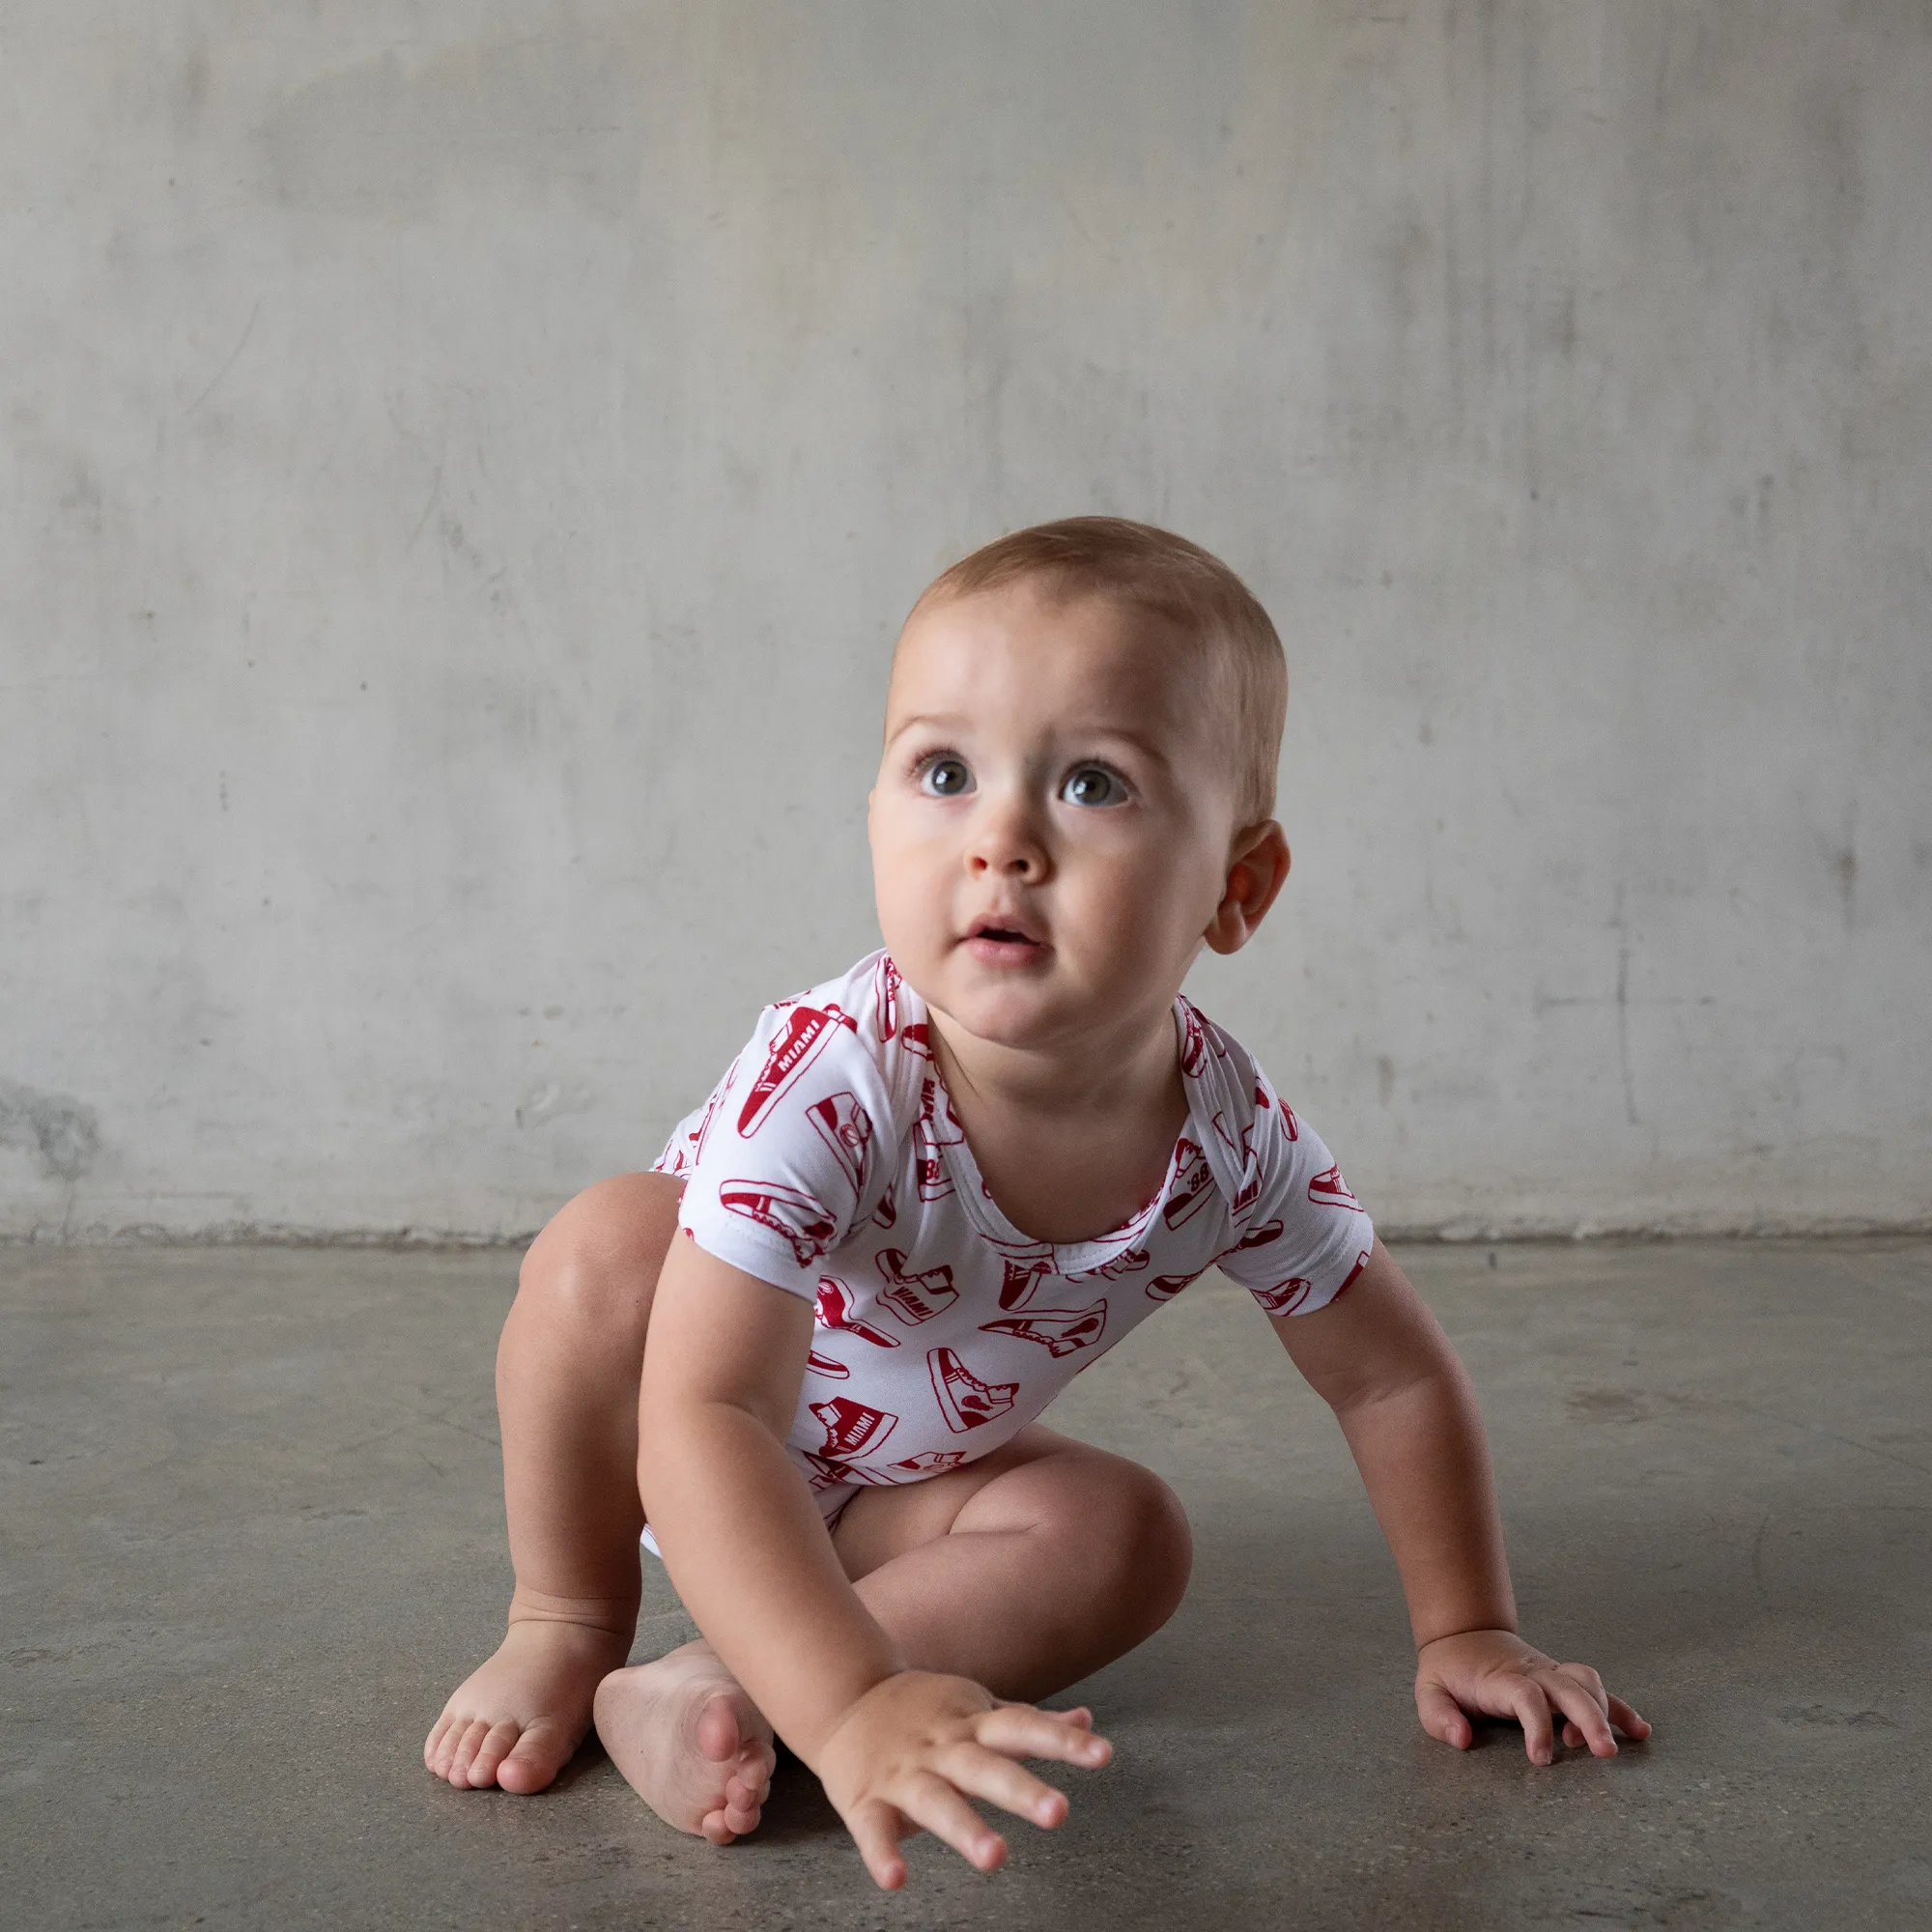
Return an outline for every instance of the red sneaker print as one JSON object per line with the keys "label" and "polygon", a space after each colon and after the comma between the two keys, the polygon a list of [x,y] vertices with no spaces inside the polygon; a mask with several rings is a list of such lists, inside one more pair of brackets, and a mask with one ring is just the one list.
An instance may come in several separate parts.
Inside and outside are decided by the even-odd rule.
{"label": "red sneaker print", "polygon": [[1170,1300],[1199,1277],[1197,1273],[1163,1274],[1155,1278],[1146,1286],[1146,1293],[1156,1302]]}
{"label": "red sneaker print", "polygon": [[1011,1410],[1019,1383],[990,1384],[981,1381],[969,1371],[952,1349],[941,1348],[928,1351],[928,1369],[936,1398],[950,1427],[956,1433],[965,1433]]}
{"label": "red sneaker print", "polygon": [[937,1081],[929,1078],[923,1082],[921,1115],[915,1130],[917,1151],[916,1160],[920,1196],[925,1200],[937,1200],[953,1192],[953,1183],[945,1164],[943,1148],[963,1143],[965,1137],[952,1111],[950,1098]]}
{"label": "red sneaker print", "polygon": [[1292,1108],[1287,1102],[1278,1096],[1275,1103],[1282,1117],[1283,1122],[1288,1138],[1292,1143],[1298,1140],[1298,1121]]}
{"label": "red sneaker print", "polygon": [[851,1372],[848,1366],[819,1353],[815,1350],[809,1353],[807,1366],[809,1371],[830,1379],[848,1379]]}
{"label": "red sneaker print", "polygon": [[1313,1285],[1307,1278],[1293,1276],[1269,1288],[1251,1290],[1254,1298],[1265,1312],[1271,1315],[1284,1315],[1292,1313],[1307,1295]]}
{"label": "red sneaker print", "polygon": [[965,1136],[952,1106],[950,1095],[936,1079],[928,1078],[923,1082],[921,1122],[930,1140],[936,1145],[958,1145],[964,1142]]}
{"label": "red sneaker print", "polygon": [[1191,1077],[1198,1076],[1206,1063],[1206,1038],[1201,1017],[1191,1004],[1182,1003],[1183,1037],[1181,1051],[1181,1065],[1184,1075]]}
{"label": "red sneaker print", "polygon": [[718,1199],[726,1209],[753,1221],[783,1236],[790,1244],[801,1266],[808,1265],[829,1250],[838,1237],[838,1227],[822,1207],[806,1192],[783,1183],[749,1179],[732,1179],[721,1183]]}
{"label": "red sneaker print", "polygon": [[890,955],[882,954],[874,970],[875,1037],[882,1042],[891,1040],[897,1030],[898,999],[902,979]]}
{"label": "red sneaker print", "polygon": [[1148,1250],[1130,1246],[1110,1260],[1092,1268],[1069,1274],[1065,1279],[1084,1281],[1089,1279],[1119,1280],[1127,1275],[1143,1271],[1151,1264],[1151,1256]]}
{"label": "red sneaker print", "polygon": [[857,1478],[845,1463],[804,1450],[805,1459],[811,1466],[812,1473],[808,1479],[809,1488],[813,1493],[853,1483]]}
{"label": "red sneaker print", "polygon": [[825,1430],[827,1435],[820,1454],[831,1460],[849,1462],[883,1443],[895,1426],[898,1417],[840,1395],[810,1406],[810,1411]]}
{"label": "red sneaker print", "polygon": [[816,1319],[825,1328],[852,1334],[876,1346],[894,1348],[900,1346],[898,1338],[865,1321],[856,1316],[856,1299],[848,1286],[834,1276],[821,1276],[815,1301]]}
{"label": "red sneaker print", "polygon": [[1352,1208],[1360,1206],[1342,1179],[1338,1166],[1332,1166],[1311,1179],[1308,1189],[1309,1199],[1314,1202],[1335,1205]]}
{"label": "red sneaker print", "polygon": [[1371,1251],[1360,1252],[1350,1272],[1336,1292],[1336,1300],[1352,1286],[1365,1270],[1371,1259]]}
{"label": "red sneaker print", "polygon": [[1189,1076],[1199,1075],[1209,1050],[1222,1060],[1228,1057],[1228,1046],[1219,1029],[1188,1002],[1182,1001],[1183,1037],[1181,1055],[1182,1071]]}
{"label": "red sneaker print", "polygon": [[951,1266],[944,1264],[929,1270],[909,1275],[903,1272],[907,1257],[904,1251],[889,1248],[879,1252],[875,1259],[877,1267],[889,1285],[878,1297],[911,1326],[932,1319],[958,1298]]}
{"label": "red sneaker print", "polygon": [[920,1452],[915,1456],[893,1463],[889,1467],[922,1476],[930,1475],[960,1466],[966,1462],[968,1453],[964,1450],[929,1450]]}
{"label": "red sneaker print", "polygon": [[867,1113],[852,1093],[843,1090],[807,1108],[808,1118],[838,1159],[856,1196],[863,1195],[867,1161],[873,1131]]}
{"label": "red sneaker print", "polygon": [[813,1061],[841,1026],[857,1033],[857,1022],[833,1004],[822,1009],[803,1005],[796,1006],[772,1042],[764,1068],[747,1095],[738,1120],[738,1134],[747,1138],[755,1132],[778,1098]]}
{"label": "red sneaker print", "polygon": [[1003,1258],[1004,1278],[999,1297],[1001,1307],[1009,1311],[1024,1308],[1043,1279],[1051,1277],[1051,1257],[1033,1260],[1023,1264],[1009,1258]]}
{"label": "red sneaker print", "polygon": [[929,1036],[929,1026],[927,1022],[910,1022],[900,1030],[899,1038],[907,1050],[930,1061],[934,1058]]}
{"label": "red sneaker print", "polygon": [[1228,1253],[1236,1253],[1268,1245],[1281,1236],[1284,1225],[1280,1219],[1272,1219],[1248,1232]]}
{"label": "red sneaker print", "polygon": [[937,1201],[954,1192],[954,1187],[943,1157],[932,1144],[925,1140],[923,1128],[917,1130],[919,1142],[915,1162],[918,1190],[921,1200]]}
{"label": "red sneaker print", "polygon": [[982,1331],[1005,1334],[1043,1345],[1056,1359],[1096,1344],[1105,1330],[1107,1304],[1104,1299],[1090,1308],[1076,1311],[1048,1309],[980,1324]]}
{"label": "red sneaker print", "polygon": [[871,1217],[874,1224],[882,1229],[891,1229],[896,1221],[895,1193],[895,1181],[890,1184]]}
{"label": "red sneaker print", "polygon": [[1242,1183],[1230,1204],[1231,1212],[1238,1214],[1250,1207],[1258,1194],[1260,1183],[1260,1166],[1253,1150],[1253,1127],[1251,1123],[1241,1125],[1238,1145],[1229,1130],[1223,1114],[1217,1111],[1211,1121],[1218,1139],[1240,1165]]}
{"label": "red sneaker print", "polygon": [[1184,1137],[1177,1145],[1177,1169],[1171,1190],[1163,1211],[1163,1218],[1170,1229],[1179,1227],[1193,1216],[1204,1204],[1213,1184],[1212,1177],[1200,1147]]}

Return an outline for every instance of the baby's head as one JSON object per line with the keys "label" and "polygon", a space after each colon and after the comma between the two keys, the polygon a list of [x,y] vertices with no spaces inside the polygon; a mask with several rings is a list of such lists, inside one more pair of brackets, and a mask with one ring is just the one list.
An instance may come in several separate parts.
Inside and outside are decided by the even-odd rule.
{"label": "baby's head", "polygon": [[944,573],[916,604],[898,641],[888,696],[885,748],[870,817],[879,918],[897,965],[929,1002],[979,1037],[1037,1048],[1159,1021],[1202,944],[1229,952],[1246,941],[1287,874],[1288,848],[1270,815],[1287,682],[1280,642],[1264,610],[1226,565],[1177,535],[1115,519],[1078,518],[1017,532],[988,545]]}

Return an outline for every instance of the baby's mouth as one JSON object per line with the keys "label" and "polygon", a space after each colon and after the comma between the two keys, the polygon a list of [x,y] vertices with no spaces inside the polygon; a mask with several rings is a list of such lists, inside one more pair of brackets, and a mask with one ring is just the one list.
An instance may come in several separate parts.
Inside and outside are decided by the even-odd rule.
{"label": "baby's mouth", "polygon": [[964,942],[968,951],[984,963],[999,965],[1013,965],[1027,963],[1043,955],[1047,950],[1045,943],[1019,924],[994,918],[976,921],[969,929]]}

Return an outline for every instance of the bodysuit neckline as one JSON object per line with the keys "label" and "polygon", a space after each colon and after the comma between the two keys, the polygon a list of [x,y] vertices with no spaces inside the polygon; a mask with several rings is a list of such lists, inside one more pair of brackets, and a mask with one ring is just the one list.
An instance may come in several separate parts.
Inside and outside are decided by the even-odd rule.
{"label": "bodysuit neckline", "polygon": [[[1194,1081],[1187,1073],[1183,1058],[1180,1068],[1189,1110],[1179,1132],[1160,1185],[1151,1200],[1121,1227],[1084,1241],[1057,1244],[1028,1235],[1013,1225],[990,1193],[961,1126],[959,1140],[939,1143],[937,1151],[952,1180],[962,1210],[977,1232],[995,1246],[1021,1256],[1048,1260],[1052,1275],[1064,1278],[1094,1271],[1127,1252],[1149,1230],[1169,1200],[1187,1147],[1203,1145],[1204,1136],[1196,1117],[1197,1094]],[[1186,1021],[1182,1000],[1178,996],[1173,1010],[1178,1053],[1184,1053]],[[932,1080],[948,1112],[952,1113],[951,1096],[935,1058],[925,1077]]]}

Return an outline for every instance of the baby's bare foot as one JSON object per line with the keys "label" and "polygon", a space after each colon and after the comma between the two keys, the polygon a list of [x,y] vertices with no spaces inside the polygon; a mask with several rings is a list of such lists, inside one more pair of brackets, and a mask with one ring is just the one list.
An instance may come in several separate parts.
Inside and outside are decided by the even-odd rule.
{"label": "baby's bare foot", "polygon": [[500,1648],[455,1690],[426,1740],[423,1761],[433,1774],[465,1790],[495,1784],[506,1792],[527,1795],[549,1787],[589,1729],[596,1686],[628,1654],[629,1638],[614,1631],[568,1621],[512,1621]]}
{"label": "baby's bare foot", "polygon": [[756,1828],[776,1760],[772,1728],[706,1642],[699,1640],[644,1665],[612,1671],[596,1689],[595,1720],[601,1742],[625,1777],[659,1816],[677,1829],[724,1845]]}

